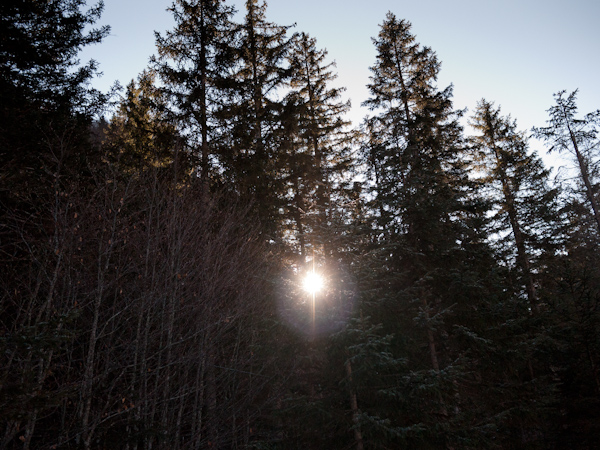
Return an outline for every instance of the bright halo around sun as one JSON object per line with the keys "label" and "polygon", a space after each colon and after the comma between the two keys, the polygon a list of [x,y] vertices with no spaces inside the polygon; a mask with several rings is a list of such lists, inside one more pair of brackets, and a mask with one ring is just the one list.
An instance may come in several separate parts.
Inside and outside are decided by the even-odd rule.
{"label": "bright halo around sun", "polygon": [[306,276],[303,283],[304,290],[311,294],[314,294],[320,290],[323,286],[323,278],[315,272],[309,272]]}

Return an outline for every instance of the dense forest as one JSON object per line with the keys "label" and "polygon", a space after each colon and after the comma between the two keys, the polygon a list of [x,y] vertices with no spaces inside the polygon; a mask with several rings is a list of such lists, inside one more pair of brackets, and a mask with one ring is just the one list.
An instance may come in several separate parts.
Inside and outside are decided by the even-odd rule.
{"label": "dense forest", "polygon": [[[269,21],[266,1],[247,0],[240,16],[222,0],[175,0],[171,9],[176,27],[156,37],[156,52],[146,69],[121,91],[101,93],[90,86],[98,66],[78,61],[79,50],[106,37],[110,28],[96,26],[104,5],[86,6],[85,0],[3,0],[0,7],[0,449],[600,449],[600,110],[583,116],[577,110],[577,91],[549,93],[548,121],[531,130],[519,130],[516,121],[491,100],[482,99],[473,112],[454,108],[451,88],[436,84],[441,65],[433,49],[418,42],[409,22],[388,12],[372,42],[376,50],[365,105],[371,111],[360,125],[348,123],[333,64],[313,36]],[[570,177],[555,177],[528,144],[535,137],[570,163]],[[323,278],[321,290],[305,292],[303,277],[314,272]]]}

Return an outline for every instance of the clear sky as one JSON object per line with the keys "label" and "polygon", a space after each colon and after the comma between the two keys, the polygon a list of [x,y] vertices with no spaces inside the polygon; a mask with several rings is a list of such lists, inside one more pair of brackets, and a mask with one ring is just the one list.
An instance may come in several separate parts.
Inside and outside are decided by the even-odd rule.
{"label": "clear sky", "polygon": [[[370,38],[376,36],[387,12],[392,11],[398,18],[410,20],[419,43],[433,48],[442,64],[438,86],[454,85],[454,101],[457,108],[474,109],[477,100],[484,98],[502,106],[503,114],[512,114],[521,130],[544,125],[547,118],[546,110],[553,104],[552,94],[563,89],[570,91],[579,88],[579,109],[583,114],[600,108],[600,62],[599,57],[600,31],[600,0],[421,0],[417,1],[381,0],[268,0],[267,19],[281,25],[297,24],[294,30],[306,32],[317,39],[319,47],[328,49],[330,60],[337,61],[338,84],[347,88],[345,97],[351,99],[353,110],[349,117],[356,124],[369,112],[359,105],[368,97],[369,68],[375,61],[375,51]],[[105,0],[105,9],[100,24],[109,24],[113,30],[103,43],[89,48],[81,56],[82,60],[95,58],[105,75],[93,84],[105,92],[116,79],[125,85],[146,67],[150,56],[155,52],[154,31],[164,32],[174,26],[171,14],[165,10],[171,5],[171,0]],[[225,0],[240,11],[244,9],[244,0]]]}

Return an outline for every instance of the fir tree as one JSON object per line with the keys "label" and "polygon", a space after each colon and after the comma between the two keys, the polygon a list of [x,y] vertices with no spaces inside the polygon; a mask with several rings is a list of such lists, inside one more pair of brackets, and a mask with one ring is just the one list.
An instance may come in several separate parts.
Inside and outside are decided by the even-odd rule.
{"label": "fir tree", "polygon": [[[459,160],[462,143],[460,127],[457,122],[459,115],[452,109],[451,88],[439,92],[435,86],[439,64],[435,55],[428,47],[422,48],[416,43],[408,22],[398,20],[390,12],[381,28],[379,37],[373,41],[378,51],[376,64],[372,68],[371,98],[364,103],[377,114],[368,120],[377,134],[370,139],[378,145],[369,149],[368,161],[377,172],[379,183],[373,187],[376,193],[379,209],[388,217],[380,217],[383,232],[381,246],[388,249],[388,264],[407,284],[404,288],[415,289],[415,297],[419,298],[425,310],[430,310],[436,302],[427,279],[455,246],[459,235],[457,215],[460,210],[461,185],[466,177]],[[429,335],[431,364],[436,370],[440,369],[433,335]],[[410,269],[411,275],[403,271]]]}
{"label": "fir tree", "polygon": [[577,118],[576,90],[565,97],[565,90],[555,94],[556,105],[547,110],[550,116],[547,127],[533,128],[534,135],[550,144],[549,152],[555,151],[570,153],[577,164],[578,172],[582,182],[585,196],[594,220],[600,234],[600,203],[598,199],[598,184],[595,180],[598,176],[598,165],[600,161],[598,157],[599,143],[600,110],[588,114],[582,119]]}
{"label": "fir tree", "polygon": [[528,151],[527,139],[523,133],[517,131],[516,124],[510,117],[501,117],[500,108],[496,109],[492,103],[483,100],[479,102],[470,123],[473,128],[481,134],[471,138],[477,152],[478,168],[484,176],[482,181],[490,186],[493,190],[491,194],[495,203],[495,219],[498,224],[493,231],[502,236],[507,234],[507,228],[511,232],[501,240],[510,239],[511,244],[505,244],[505,248],[516,249],[516,263],[520,270],[527,297],[532,311],[539,311],[539,301],[534,274],[539,271],[539,267],[535,267],[534,255],[544,252],[553,253],[552,243],[558,244],[557,234],[561,227],[560,221],[557,217],[559,210],[557,199],[558,191],[549,187],[549,171],[545,169],[542,162],[537,155]]}
{"label": "fir tree", "polygon": [[268,22],[266,16],[266,3],[255,0],[246,0],[246,16],[238,29],[233,47],[234,65],[226,81],[224,103],[219,113],[220,123],[227,138],[220,156],[223,165],[224,175],[242,197],[255,200],[257,210],[268,236],[276,240],[281,237],[281,210],[284,206],[284,189],[281,159],[283,151],[280,145],[281,119],[282,110],[281,91],[289,77],[289,71],[285,64],[290,42],[286,36],[287,28]]}
{"label": "fir tree", "polygon": [[[485,320],[479,311],[493,300],[497,287],[491,274],[495,265],[489,246],[485,242],[485,213],[488,206],[480,197],[476,183],[467,177],[468,160],[459,120],[462,112],[453,110],[451,86],[441,91],[435,86],[440,65],[433,51],[416,43],[410,24],[388,13],[377,38],[373,40],[377,53],[376,63],[371,68],[370,98],[364,103],[374,112],[365,123],[364,161],[373,176],[370,181],[373,191],[370,208],[374,226],[367,255],[369,260],[361,271],[365,310],[375,323],[381,323],[383,332],[394,336],[390,347],[395,358],[406,358],[405,373],[385,390],[399,403],[396,412],[392,406],[382,418],[388,421],[394,442],[418,449],[425,446],[474,448],[486,442],[486,435],[472,425],[467,391],[462,381],[477,376],[477,361],[470,358],[467,341],[481,339],[486,329]],[[480,412],[486,420],[490,420],[490,412],[482,408]],[[400,398],[411,398],[413,402],[401,402]]]}
{"label": "fir tree", "polygon": [[[103,108],[103,97],[86,85],[96,73],[96,64],[92,61],[81,66],[77,56],[84,46],[100,42],[108,33],[108,27],[92,28],[103,8],[102,2],[86,11],[84,0],[30,1],[9,0],[0,4],[0,171],[0,237],[3,256],[0,271],[3,275],[0,298],[2,371],[0,378],[0,418],[3,430],[0,447],[12,446],[18,434],[20,448],[28,449],[35,445],[35,433],[50,412],[68,397],[67,378],[54,361],[67,353],[75,335],[71,326],[77,314],[62,307],[62,300],[57,293],[64,286],[63,292],[73,292],[60,282],[73,241],[73,229],[66,230],[64,219],[72,212],[68,196],[80,182],[83,187],[91,178],[91,168],[99,163],[99,155],[90,142],[89,129],[94,114]],[[60,383],[49,382],[56,370]]]}
{"label": "fir tree", "polygon": [[600,111],[595,111],[581,118],[577,118],[577,91],[568,94],[562,91],[554,95],[556,102],[548,111],[549,115],[547,126],[533,129],[534,135],[547,143],[549,152],[568,153],[575,164],[576,182],[564,183],[566,230],[564,251],[549,268],[545,284],[551,287],[548,298],[549,314],[547,329],[548,345],[547,353],[553,362],[552,371],[560,382],[560,406],[562,414],[559,419],[561,426],[554,437],[559,446],[581,449],[593,447],[588,436],[598,434],[597,419],[600,401],[600,362],[597,356],[600,348],[599,336],[600,320],[598,305],[600,305],[600,281],[598,249],[600,225],[598,185],[599,142],[598,138]]}
{"label": "fir tree", "polygon": [[288,58],[291,72],[290,86],[292,90],[286,98],[286,114],[284,122],[293,124],[284,134],[288,152],[289,183],[292,194],[290,210],[298,231],[301,253],[305,258],[307,241],[315,251],[315,245],[321,253],[326,242],[331,242],[332,235],[327,235],[327,229],[333,213],[332,197],[336,186],[340,186],[352,167],[349,153],[352,135],[347,131],[348,122],[343,120],[343,114],[349,110],[349,103],[340,102],[341,89],[330,86],[337,76],[331,71],[333,63],[325,64],[326,51],[317,49],[315,40],[303,32],[294,36]]}
{"label": "fir tree", "polygon": [[219,145],[219,132],[215,115],[221,104],[223,78],[232,63],[230,47],[234,32],[234,26],[230,19],[234,10],[218,0],[176,0],[171,8],[176,24],[175,29],[162,36],[157,33],[155,38],[159,57],[152,60],[171,100],[171,112],[182,133],[187,139],[193,158],[198,166],[206,195],[211,175],[219,171],[214,167]]}
{"label": "fir tree", "polygon": [[85,0],[36,1],[8,0],[0,6],[0,111],[0,163],[3,181],[0,190],[0,202],[6,208],[15,207],[30,196],[39,197],[45,195],[50,182],[48,175],[69,166],[76,174],[86,173],[85,164],[80,164],[90,155],[86,130],[94,113],[102,107],[102,96],[88,87],[87,82],[96,74],[97,65],[93,60],[82,66],[77,56],[82,47],[100,42],[109,32],[109,27],[89,28],[99,19],[103,6],[102,1],[87,11],[82,11]]}
{"label": "fir tree", "polygon": [[[152,72],[144,71],[138,78],[137,82],[132,80],[126,88],[125,96],[121,100],[117,111],[111,120],[106,130],[102,130],[105,134],[102,138],[102,144],[110,156],[112,162],[116,163],[124,172],[139,173],[152,168],[165,168],[174,162],[175,154],[181,145],[178,138],[175,125],[168,120],[165,113],[167,102],[165,97],[155,85],[155,76]],[[181,166],[191,167],[192,161],[187,161],[183,165],[184,155],[177,154],[178,162]]]}

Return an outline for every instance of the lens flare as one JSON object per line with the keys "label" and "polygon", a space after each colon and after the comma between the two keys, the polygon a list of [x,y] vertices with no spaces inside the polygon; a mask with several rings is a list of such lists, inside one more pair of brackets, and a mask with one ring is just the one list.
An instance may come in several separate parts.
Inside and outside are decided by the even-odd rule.
{"label": "lens flare", "polygon": [[341,330],[352,316],[358,298],[356,283],[354,277],[342,265],[316,266],[306,264],[301,267],[291,266],[282,272],[276,288],[277,306],[279,316],[284,323],[294,329],[307,339],[314,339],[322,336],[326,336]]}
{"label": "lens flare", "polygon": [[314,294],[320,290],[323,286],[323,281],[322,277],[314,272],[309,272],[305,278],[303,284],[304,290],[311,294]]}

